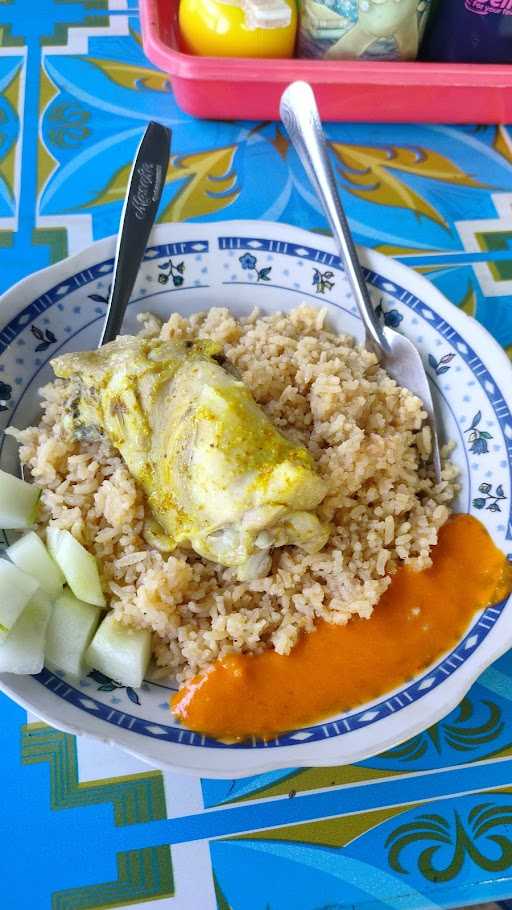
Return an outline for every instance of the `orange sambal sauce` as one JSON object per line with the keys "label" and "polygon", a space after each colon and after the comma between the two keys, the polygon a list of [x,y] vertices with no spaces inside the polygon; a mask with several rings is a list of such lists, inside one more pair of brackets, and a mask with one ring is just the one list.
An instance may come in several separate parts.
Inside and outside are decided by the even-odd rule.
{"label": "orange sambal sauce", "polygon": [[499,601],[512,591],[512,567],[502,552],[496,548],[483,525],[470,515],[456,515],[442,528],[430,568],[419,573],[401,566],[369,619],[354,618],[344,627],[320,621],[313,632],[302,636],[290,655],[284,656],[268,651],[258,655],[230,655],[213,663],[211,667],[185,684],[172,699],[171,706],[176,717],[187,727],[221,740],[241,741],[251,735],[267,738],[353,708],[376,698],[416,676],[460,640],[476,611]]}

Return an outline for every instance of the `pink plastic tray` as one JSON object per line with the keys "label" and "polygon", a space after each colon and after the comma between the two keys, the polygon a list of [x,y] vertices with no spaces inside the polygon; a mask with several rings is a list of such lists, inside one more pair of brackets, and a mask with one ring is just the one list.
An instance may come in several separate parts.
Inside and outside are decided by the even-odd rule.
{"label": "pink plastic tray", "polygon": [[144,48],[150,60],[169,75],[178,105],[187,112],[202,118],[277,120],[280,95],[288,83],[296,79],[303,79],[311,83],[316,92],[322,118],[335,121],[491,123],[512,123],[512,65],[495,65],[330,61],[326,62],[301,59],[261,60],[238,58],[196,57],[180,51],[177,24],[178,0],[139,0]]}

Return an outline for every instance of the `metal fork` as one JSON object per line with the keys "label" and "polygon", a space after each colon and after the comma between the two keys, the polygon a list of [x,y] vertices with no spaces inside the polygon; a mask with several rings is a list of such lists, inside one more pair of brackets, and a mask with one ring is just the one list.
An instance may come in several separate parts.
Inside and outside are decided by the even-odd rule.
{"label": "metal fork", "polygon": [[329,223],[356,303],[364,325],[366,348],[373,351],[386,372],[400,385],[406,387],[421,400],[431,429],[431,459],[437,483],[441,480],[441,462],[435,412],[429,383],[420,354],[414,344],[406,337],[389,327],[381,325],[372,304],[345,213],[338,192],[332,167],[328,157],[326,141],[313,91],[310,85],[300,80],[291,84],[283,93],[280,105],[280,114],[291,141],[320,200]]}

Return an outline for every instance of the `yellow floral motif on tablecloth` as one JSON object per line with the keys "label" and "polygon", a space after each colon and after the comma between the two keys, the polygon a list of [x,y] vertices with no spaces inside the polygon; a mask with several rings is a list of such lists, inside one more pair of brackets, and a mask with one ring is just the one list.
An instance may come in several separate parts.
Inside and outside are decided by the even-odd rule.
{"label": "yellow floral motif on tablecloth", "polygon": [[[5,156],[0,161],[0,179],[5,180],[5,185],[10,197],[14,198],[14,190],[16,158],[17,144],[15,141],[10,147]],[[18,111],[20,99],[22,67],[21,63],[16,69],[8,84],[4,89],[2,94],[12,109],[13,114]],[[5,114],[0,114],[0,131],[2,122],[5,118]]]}
{"label": "yellow floral motif on tablecloth", "polygon": [[346,182],[346,189],[351,193],[363,199],[386,206],[392,206],[414,211],[431,219],[438,224],[447,227],[447,222],[438,210],[431,205],[422,195],[397,176],[397,172],[455,185],[478,188],[483,186],[446,157],[433,150],[416,147],[403,147],[397,146],[377,147],[331,142],[331,146],[340,164],[338,170]]}
{"label": "yellow floral motif on tablecloth", "polygon": [[[160,216],[159,221],[182,221],[213,214],[229,206],[238,196],[237,175],[233,168],[233,162],[238,146],[231,145],[226,147],[204,151],[183,156],[174,156],[171,160],[166,179],[166,185],[181,180],[185,181]],[[87,206],[92,207],[123,200],[130,171],[132,165],[127,164],[120,168],[106,186]]]}
{"label": "yellow floral motif on tablecloth", "polygon": [[[38,191],[40,192],[48,179],[58,166],[58,162],[48,149],[44,141],[41,129],[38,136],[37,169],[37,177]],[[44,67],[42,66],[41,71],[39,95],[39,106],[41,119],[43,116],[44,112],[58,94],[58,89],[48,75]]]}
{"label": "yellow floral motif on tablecloth", "polygon": [[130,89],[149,89],[162,92],[170,90],[169,80],[166,74],[147,67],[130,64],[116,60],[98,59],[90,56],[87,61],[97,66],[111,80],[122,87]]}
{"label": "yellow floral motif on tablecloth", "polygon": [[498,125],[496,128],[493,144],[495,150],[510,163],[512,163],[512,143],[506,127],[502,125]]}

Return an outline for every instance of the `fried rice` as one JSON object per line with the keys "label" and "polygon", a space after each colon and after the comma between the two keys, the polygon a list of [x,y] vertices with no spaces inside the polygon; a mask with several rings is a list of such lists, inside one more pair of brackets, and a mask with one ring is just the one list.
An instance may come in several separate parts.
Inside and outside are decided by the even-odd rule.
{"label": "fried rice", "polygon": [[445,460],[441,482],[436,484],[427,466],[431,438],[420,400],[396,384],[378,364],[375,355],[328,328],[325,311],[305,305],[289,312],[236,319],[226,308],[216,308],[184,318],[174,313],[164,325],[152,314],[141,315],[142,334],[170,339],[211,338],[223,344],[225,353],[277,427],[309,449],[329,490],[317,511],[320,518],[330,523],[331,535],[322,551],[312,556],[293,546],[274,550],[269,576],[246,582],[237,581],[234,570],[209,562],[183,546],[171,553],[161,552],[145,540],[142,529],[149,514],[144,495],[117,452],[107,441],[77,440],[66,417],[66,383],[59,379],[41,388],[42,417],[38,426],[14,432],[21,444],[20,457],[42,489],[40,531],[43,537],[48,524],[67,529],[97,557],[106,599],[120,621],[153,631],[153,652],[158,674],[175,676],[180,684],[228,652],[258,652],[269,647],[288,655],[302,632],[311,632],[317,619],[344,625],[353,615],[368,619],[400,563],[421,571],[431,564],[430,554],[456,491],[456,468]]}

